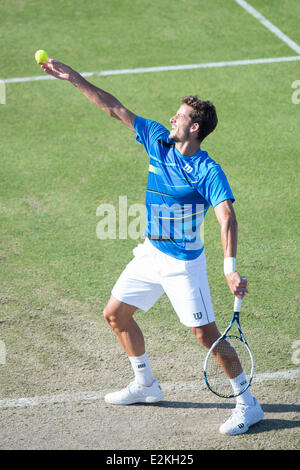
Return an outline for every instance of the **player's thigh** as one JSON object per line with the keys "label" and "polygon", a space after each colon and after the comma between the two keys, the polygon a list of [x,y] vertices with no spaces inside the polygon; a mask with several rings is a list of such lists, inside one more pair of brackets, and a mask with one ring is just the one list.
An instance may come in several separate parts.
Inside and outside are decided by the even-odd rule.
{"label": "player's thigh", "polygon": [[153,254],[153,247],[151,251],[147,246],[141,244],[133,250],[134,254],[134,258],[127,265],[116,282],[111,292],[112,296],[122,302],[140,309],[146,313],[163,294],[164,291],[160,283],[159,273],[157,271],[157,265],[155,257]]}
{"label": "player's thigh", "polygon": [[181,262],[177,263],[172,261],[169,266],[170,272],[165,275],[163,281],[163,287],[173,306],[180,320],[185,326],[192,327],[201,327],[215,321],[213,306],[211,300],[210,291],[206,271],[206,262],[204,252],[199,259],[188,262]]}

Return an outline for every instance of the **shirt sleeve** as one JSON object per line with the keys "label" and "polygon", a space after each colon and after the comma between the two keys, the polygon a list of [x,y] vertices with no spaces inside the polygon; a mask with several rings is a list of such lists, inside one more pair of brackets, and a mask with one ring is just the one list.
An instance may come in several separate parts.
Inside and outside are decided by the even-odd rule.
{"label": "shirt sleeve", "polygon": [[205,186],[205,192],[204,197],[209,203],[213,208],[225,200],[229,199],[234,203],[235,199],[226,176],[219,164],[213,169],[211,170],[207,176],[207,180]]}
{"label": "shirt sleeve", "polygon": [[144,146],[147,152],[149,152],[152,143],[160,138],[164,136],[165,138],[169,135],[169,131],[161,124],[155,121],[136,116],[134,123],[134,128],[137,135],[136,140]]}

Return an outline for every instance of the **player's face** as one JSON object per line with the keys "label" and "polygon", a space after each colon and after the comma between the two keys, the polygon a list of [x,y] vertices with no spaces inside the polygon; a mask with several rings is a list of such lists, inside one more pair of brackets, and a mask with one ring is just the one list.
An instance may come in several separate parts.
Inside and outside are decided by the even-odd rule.
{"label": "player's face", "polygon": [[169,120],[172,126],[172,129],[169,135],[169,138],[176,142],[184,142],[188,140],[190,136],[190,128],[192,124],[192,119],[191,121],[190,115],[192,108],[186,104],[182,104],[175,115]]}

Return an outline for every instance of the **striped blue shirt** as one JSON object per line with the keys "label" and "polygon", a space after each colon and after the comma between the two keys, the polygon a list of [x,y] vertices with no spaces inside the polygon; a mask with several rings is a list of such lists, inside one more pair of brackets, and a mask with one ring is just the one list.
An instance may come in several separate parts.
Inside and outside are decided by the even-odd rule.
{"label": "striped blue shirt", "polygon": [[194,259],[200,255],[204,248],[201,238],[201,225],[209,206],[214,207],[224,200],[230,199],[235,200],[225,174],[220,165],[210,158],[206,151],[200,149],[193,155],[188,157],[184,156],[176,149],[174,141],[169,139],[169,131],[164,126],[157,122],[136,116],[134,126],[137,135],[136,140],[143,145],[150,159],[146,195],[147,223],[145,233],[153,245],[161,251],[178,259],[187,260]]}

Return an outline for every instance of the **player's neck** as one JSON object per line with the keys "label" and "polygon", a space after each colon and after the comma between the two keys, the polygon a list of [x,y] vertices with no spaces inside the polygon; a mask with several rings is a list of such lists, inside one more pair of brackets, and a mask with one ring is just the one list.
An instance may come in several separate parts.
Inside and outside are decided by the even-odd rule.
{"label": "player's neck", "polygon": [[176,148],[181,154],[182,155],[186,157],[192,156],[197,152],[200,150],[200,145],[199,141],[187,141],[183,142],[176,142],[175,145]]}

